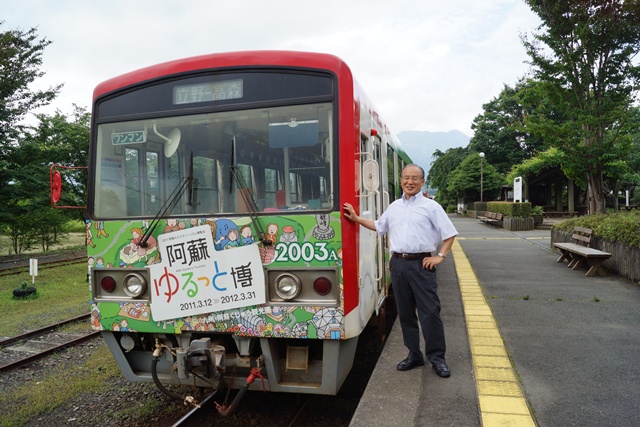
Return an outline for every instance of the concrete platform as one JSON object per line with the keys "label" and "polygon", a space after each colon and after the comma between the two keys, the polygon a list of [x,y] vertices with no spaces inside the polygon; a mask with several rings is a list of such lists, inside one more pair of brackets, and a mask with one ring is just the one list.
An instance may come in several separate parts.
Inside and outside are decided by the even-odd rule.
{"label": "concrete platform", "polygon": [[447,360],[452,372],[449,379],[438,378],[429,365],[406,372],[398,372],[395,365],[407,355],[397,321],[351,423],[353,427],[394,426],[640,426],[640,363],[640,287],[611,274],[606,277],[587,277],[556,262],[558,254],[551,250],[549,230],[510,232],[490,227],[472,218],[451,216],[460,234],[456,241],[453,253],[438,269],[439,292],[447,337]]}

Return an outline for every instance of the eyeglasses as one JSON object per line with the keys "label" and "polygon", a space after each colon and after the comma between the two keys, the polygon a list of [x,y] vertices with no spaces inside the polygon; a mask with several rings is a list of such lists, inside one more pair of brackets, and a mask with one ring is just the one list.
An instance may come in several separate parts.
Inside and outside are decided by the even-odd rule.
{"label": "eyeglasses", "polygon": [[403,176],[400,178],[404,181],[418,182],[422,180],[423,178],[419,176]]}

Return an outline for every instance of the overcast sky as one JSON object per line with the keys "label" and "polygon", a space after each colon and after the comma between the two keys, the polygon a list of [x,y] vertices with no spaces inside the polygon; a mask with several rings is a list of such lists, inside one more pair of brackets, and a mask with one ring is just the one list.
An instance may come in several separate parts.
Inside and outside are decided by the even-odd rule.
{"label": "overcast sky", "polygon": [[471,122],[482,110],[482,105],[498,95],[504,84],[512,85],[528,71],[527,58],[519,37],[523,33],[530,33],[539,25],[539,20],[522,0],[318,0],[99,0],[3,0],[0,17],[5,22],[0,31],[37,27],[39,35],[53,42],[44,51],[42,69],[47,75],[36,82],[35,88],[45,89],[54,84],[63,83],[64,87],[53,106],[66,114],[70,113],[72,103],[89,108],[93,89],[98,83],[116,75],[157,63],[207,53],[241,50],[279,49],[324,52],[339,56],[349,64],[358,80],[395,133],[412,130],[435,131],[459,130],[472,137]]}

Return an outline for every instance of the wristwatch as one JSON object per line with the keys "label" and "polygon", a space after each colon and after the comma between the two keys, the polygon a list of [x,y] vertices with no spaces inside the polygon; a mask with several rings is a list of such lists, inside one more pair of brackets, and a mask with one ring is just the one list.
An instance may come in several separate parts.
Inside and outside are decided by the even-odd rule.
{"label": "wristwatch", "polygon": [[446,258],[446,255],[440,252],[436,255],[441,257],[443,258]]}

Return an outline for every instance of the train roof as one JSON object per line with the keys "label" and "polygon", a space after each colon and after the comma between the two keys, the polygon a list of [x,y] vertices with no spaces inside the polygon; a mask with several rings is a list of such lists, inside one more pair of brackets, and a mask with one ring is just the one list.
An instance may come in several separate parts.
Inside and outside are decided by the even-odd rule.
{"label": "train roof", "polygon": [[247,51],[215,53],[173,60],[129,72],[102,82],[94,90],[93,95],[94,99],[113,91],[135,84],[153,80],[189,71],[220,69],[231,69],[239,67],[296,67],[329,70],[343,78],[348,77],[352,79],[351,70],[343,60],[333,54],[295,51],[275,50],[264,50],[260,51]]}
{"label": "train roof", "polygon": [[[280,50],[255,50],[245,51],[214,53],[178,59],[153,65],[126,73],[112,78],[97,85],[93,93],[93,100],[110,93],[139,83],[152,81],[191,71],[199,71],[240,68],[297,67],[303,69],[310,69],[327,70],[336,74],[343,83],[346,79],[352,85],[358,96],[371,110],[378,111],[355,79],[350,68],[345,61],[335,55],[326,53]],[[381,124],[390,135],[391,144],[405,162],[411,162],[398,139],[389,132],[385,122],[376,114]]]}

